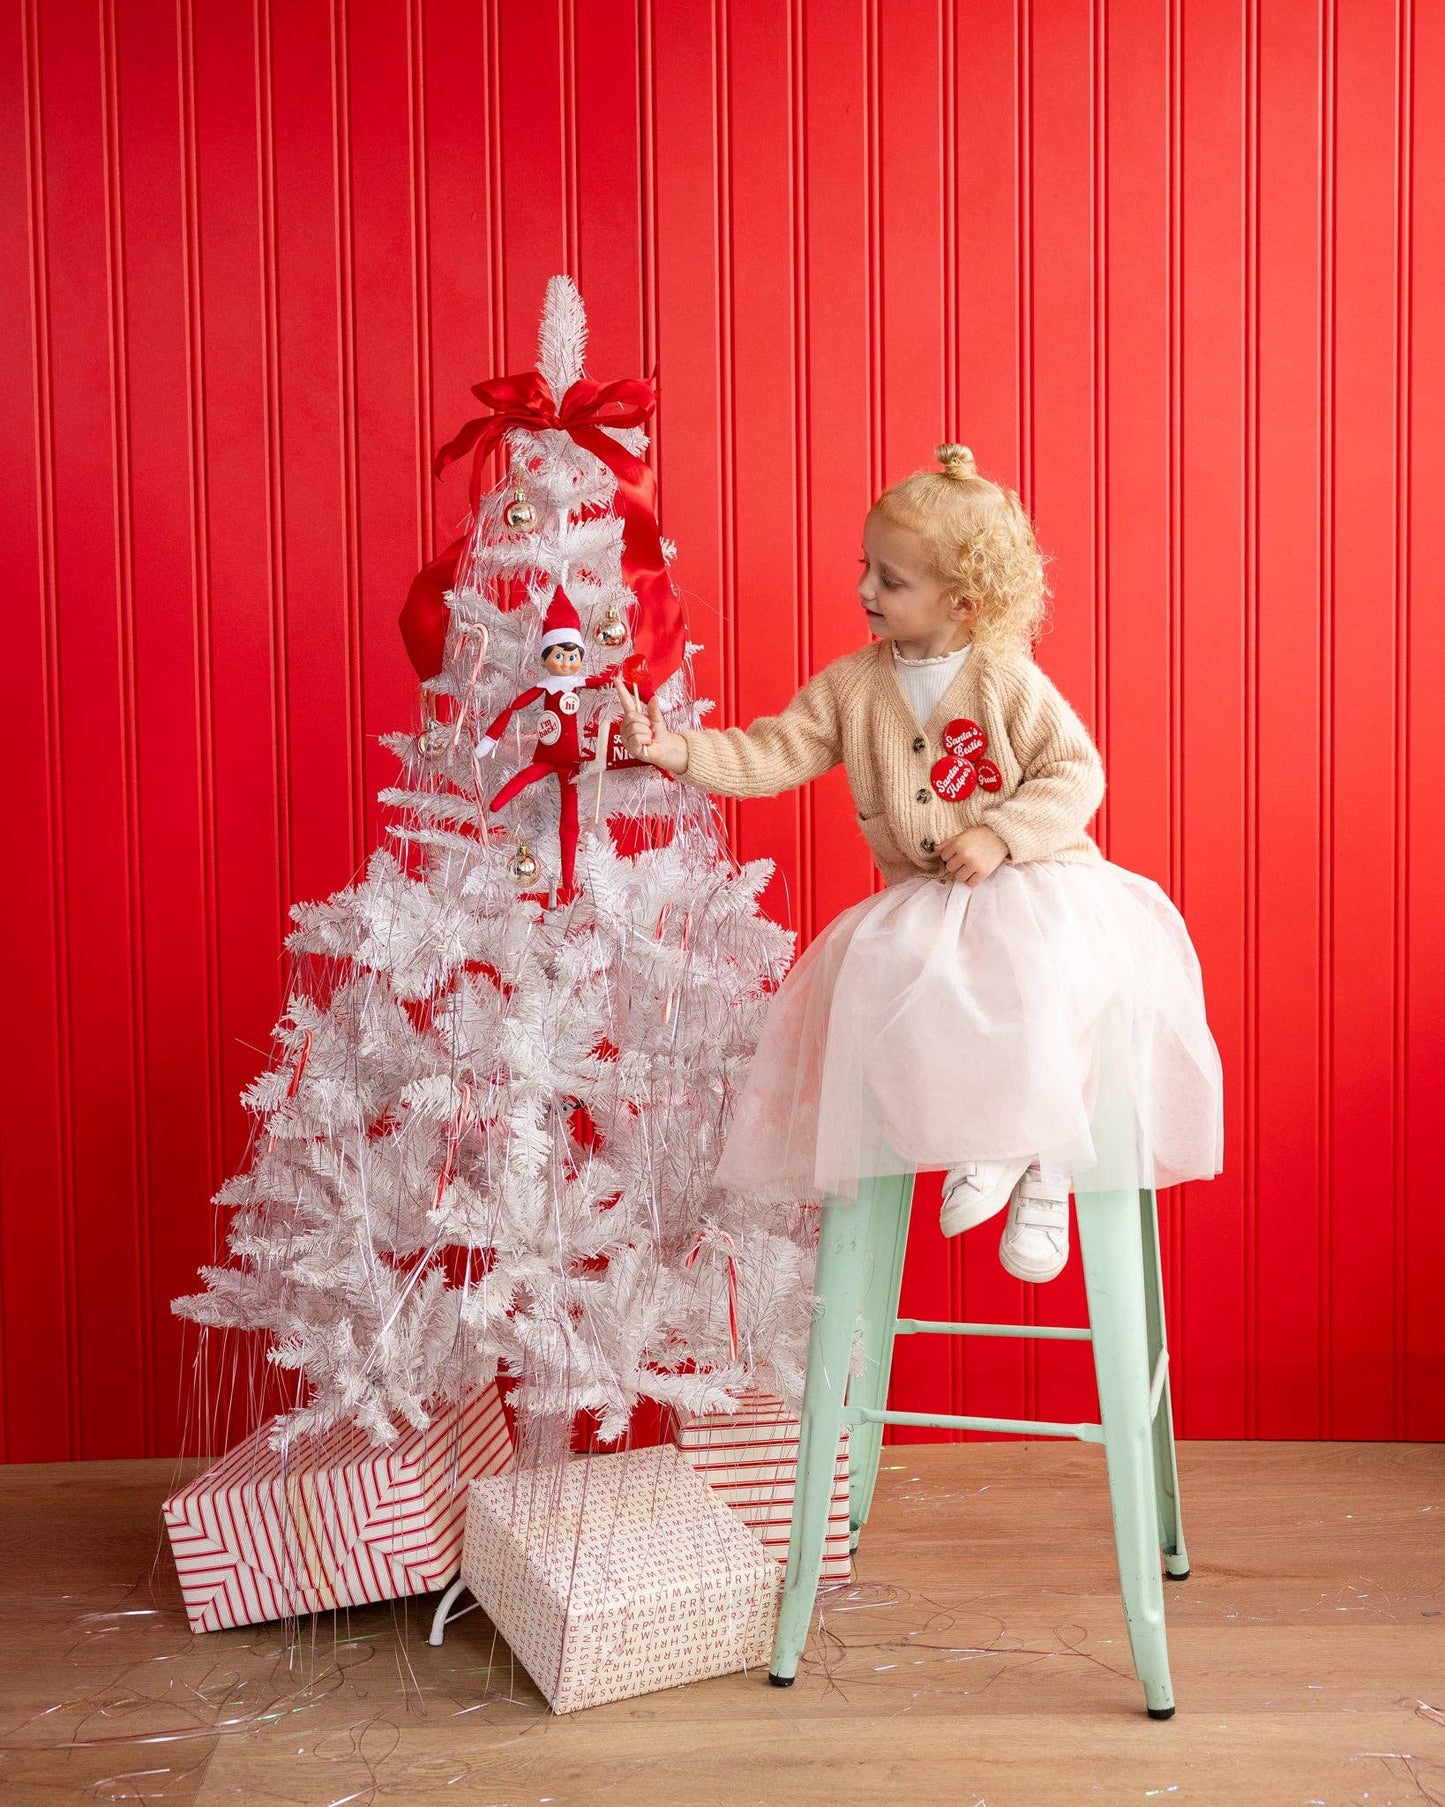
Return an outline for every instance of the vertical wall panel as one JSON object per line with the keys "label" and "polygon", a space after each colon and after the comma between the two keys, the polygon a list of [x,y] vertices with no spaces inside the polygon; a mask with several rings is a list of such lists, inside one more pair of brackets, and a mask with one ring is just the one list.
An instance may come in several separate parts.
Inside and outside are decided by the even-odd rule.
{"label": "vertical wall panel", "polygon": [[264,206],[269,216],[263,277],[269,311],[266,349],[271,389],[281,639],[276,666],[282,779],[288,800],[290,890],[296,896],[324,895],[340,869],[349,875],[364,857],[356,813],[359,724],[356,718],[357,628],[354,612],[355,523],[348,519],[347,466],[355,467],[354,418],[347,420],[348,391],[354,395],[354,325],[347,286],[357,275],[349,225],[349,86],[345,37],[326,0],[302,0],[297,4],[262,6],[260,25]]}
{"label": "vertical wall panel", "polygon": [[1431,601],[1432,574],[1445,569],[1445,512],[1437,504],[1445,482],[1445,336],[1431,329],[1427,295],[1445,293],[1445,240],[1436,223],[1445,215],[1445,111],[1437,103],[1445,83],[1445,15],[1436,7],[1412,5],[1406,15],[1409,86],[1402,147],[1408,184],[1403,193],[1403,405],[1399,411],[1401,472],[1397,592],[1406,604],[1399,779],[1402,810],[1396,842],[1403,855],[1403,920],[1396,950],[1402,996],[1398,1115],[1404,1211],[1399,1258],[1401,1312],[1396,1426],[1407,1437],[1445,1436],[1445,1314],[1439,1310],[1439,1277],[1445,1270],[1445,1212],[1441,1212],[1437,1129],[1445,1006],[1445,837],[1440,834],[1440,798],[1445,795],[1445,736],[1439,732],[1440,671],[1445,670],[1445,612]]}
{"label": "vertical wall panel", "polygon": [[430,476],[430,456],[470,414],[469,384],[503,371],[502,314],[501,116],[496,15],[458,0],[411,0],[410,153],[413,223],[407,254],[415,274],[416,316],[407,333],[416,391],[410,480],[401,492],[418,498],[415,509],[424,530],[413,555],[413,569],[457,536],[465,511],[465,488],[455,481],[439,493]]}
{"label": "vertical wall panel", "polygon": [[[956,266],[954,385],[947,425],[974,450],[980,468],[1025,493],[1032,362],[1028,275],[1030,246],[1033,87],[1029,9],[1010,0],[992,0],[954,21],[955,228],[952,248]],[[1029,1377],[1039,1371],[1027,1346],[1015,1340],[971,1339],[951,1347],[953,1386],[981,1411],[1006,1415],[1025,1411]],[[998,1224],[951,1243],[953,1319],[992,1322],[1022,1316],[1024,1288],[1005,1273],[996,1259]],[[935,1181],[923,1189],[930,1214],[940,1188]],[[1050,1367],[1057,1368],[1060,1351],[1051,1351]]]}
{"label": "vertical wall panel", "polygon": [[[427,289],[419,280],[415,241],[426,244],[424,138],[429,101],[420,77],[424,43],[419,5],[349,17],[345,9],[333,7],[333,56],[346,77],[336,98],[334,131],[338,167],[336,245],[339,332],[339,460],[343,518],[333,526],[348,604],[348,645],[352,662],[348,712],[360,860],[377,843],[382,819],[374,795],[395,776],[395,759],[376,740],[380,721],[406,725],[416,700],[408,666],[394,660],[398,603],[417,567],[415,482],[398,482],[396,473],[418,458],[419,376],[417,350]],[[486,351],[474,341],[473,354],[479,371]]]}
{"label": "vertical wall panel", "polygon": [[176,18],[138,0],[129,0],[113,13],[113,190],[125,224],[119,297],[126,329],[117,350],[127,426],[125,626],[131,654],[123,682],[133,746],[132,870],[135,887],[132,1025],[138,1056],[137,1131],[148,1379],[140,1403],[155,1422],[147,1431],[162,1448],[175,1442],[182,1339],[167,1302],[191,1281],[187,1265],[205,1209],[194,1188],[211,1157],[205,1044],[207,957],[201,762],[194,707],[196,646],[183,188]]}
{"label": "vertical wall panel", "polygon": [[[721,228],[728,352],[723,393],[732,499],[730,584],[724,598],[732,610],[733,710],[745,719],[778,709],[804,680],[798,587],[795,392],[797,357],[792,211],[794,200],[790,122],[795,44],[784,10],[769,0],[738,0],[720,11],[718,118],[729,206]],[[802,815],[799,795],[795,793],[751,803],[741,818],[736,844],[742,857],[773,859],[779,873],[769,895],[773,909],[791,911],[798,892]]]}
{"label": "vertical wall panel", "polygon": [[606,296],[606,305],[589,318],[589,363],[601,379],[643,371],[643,290],[641,178],[640,18],[635,0],[576,0],[571,41],[575,115],[569,138],[573,151],[578,246],[574,273],[584,296]]}
{"label": "vertical wall panel", "polygon": [[[377,840],[391,759],[376,742],[416,707],[394,620],[412,570],[458,528],[465,478],[430,483],[428,455],[471,411],[470,383],[529,363],[546,277],[570,269],[590,304],[594,374],[659,373],[654,460],[707,693],[728,722],[776,707],[812,671],[857,644],[856,541],[870,497],[955,435],[1026,498],[1052,561],[1056,619],[1039,655],[1098,733],[1111,778],[1098,832],[1109,856],[1161,883],[1184,909],[1200,951],[1228,1092],[1228,1172],[1162,1200],[1181,1425],[1192,1435],[1441,1435],[1445,1336],[1435,1298],[1445,1254],[1432,1140],[1445,998],[1438,710],[1445,642],[1428,575],[1438,568],[1445,372],[1424,299],[1440,291],[1445,25],[1413,0],[555,0],[528,9],[448,0],[257,0],[222,8],[144,0],[23,0],[0,39],[6,500],[4,713],[10,744],[7,1033],[0,1045],[0,1452],[13,1460],[173,1450],[185,1412],[181,1338],[166,1306],[213,1250],[210,1194],[246,1151],[238,1093],[262,1062],[281,996],[287,906],[344,884]],[[778,862],[767,902],[807,939],[876,883],[838,773],[805,794],[724,807],[738,852]],[[895,1392],[908,1403],[1072,1417],[1091,1409],[1083,1351],[916,1341],[900,1354]],[[934,1179],[920,1186],[906,1299],[923,1316],[1072,1318],[1084,1309],[1077,1264],[1044,1293],[1002,1275],[994,1226],[945,1246]]]}
{"label": "vertical wall panel", "polygon": [[1256,244],[1270,247],[1257,264],[1253,350],[1254,468],[1258,499],[1250,580],[1254,587],[1252,662],[1253,769],[1246,782],[1253,801],[1254,850],[1248,882],[1255,931],[1250,961],[1255,1101],[1242,1170],[1254,1204],[1255,1320],[1252,1356],[1256,1406],[1248,1429],[1264,1436],[1309,1437],[1323,1433],[1321,1374],[1322,1164],[1320,1089],[1322,823],[1317,801],[1322,757],[1320,606],[1321,558],[1321,162],[1325,119],[1321,104],[1318,18],[1301,9],[1268,9],[1258,39],[1258,113],[1255,188]]}
{"label": "vertical wall panel", "polygon": [[[940,8],[923,0],[869,7],[870,105],[869,184],[872,215],[872,398],[877,485],[895,481],[928,464],[943,429],[948,403],[944,357],[946,281],[944,213],[946,178],[942,126],[945,68]],[[951,1315],[954,1251],[943,1243],[936,1218],[940,1185],[937,1178],[920,1183],[909,1239],[902,1310],[908,1315],[946,1322]],[[908,1338],[897,1349],[894,1386],[897,1394],[939,1405],[941,1365],[957,1352],[931,1338]],[[926,1439],[927,1432],[902,1431],[899,1441]]]}
{"label": "vertical wall panel", "polygon": [[[126,323],[119,289],[121,228],[111,184],[108,104],[115,100],[109,60],[113,46],[98,11],[68,25],[43,18],[38,36],[39,100],[44,127],[44,197],[49,233],[50,332],[57,354],[51,363],[50,403],[54,449],[58,702],[59,898],[65,945],[74,1233],[69,1249],[76,1317],[76,1434],[96,1455],[116,1455],[144,1441],[139,1306],[133,962],[137,927],[132,915],[133,777],[123,712],[131,572],[128,567],[126,391],[118,360]],[[69,117],[69,96],[91,94],[90,109]]]}
{"label": "vertical wall panel", "polygon": [[[1333,575],[1330,714],[1334,741],[1329,802],[1334,831],[1331,973],[1331,1259],[1325,1304],[1331,1326],[1328,1435],[1363,1435],[1393,1391],[1395,1201],[1393,936],[1395,927],[1396,437],[1396,30],[1393,6],[1352,0],[1338,9],[1335,65],[1334,296],[1331,336],[1324,347],[1333,395],[1332,498],[1327,547]],[[1364,947],[1382,950],[1378,967],[1358,958]]]}
{"label": "vertical wall panel", "polygon": [[3,363],[5,415],[14,435],[0,464],[10,531],[0,541],[10,656],[0,662],[0,703],[10,736],[10,830],[23,856],[12,862],[0,894],[5,945],[19,954],[11,963],[6,1032],[0,1039],[0,1074],[10,1123],[25,1125],[24,1136],[7,1135],[0,1164],[0,1371],[3,1375],[4,1453],[8,1459],[61,1459],[75,1449],[79,1392],[76,1369],[73,1234],[75,1204],[70,1157],[74,1131],[69,1058],[67,955],[58,826],[60,808],[58,618],[50,256],[38,23],[33,6],[13,9],[4,28],[4,155],[0,159],[0,193],[8,255],[0,261],[0,282],[14,355]]}
{"label": "vertical wall panel", "polygon": [[[1101,19],[1089,0],[1030,9],[1028,46],[1030,145],[1026,225],[1032,293],[1029,310],[1028,458],[1024,497],[1034,516],[1039,537],[1053,555],[1053,625],[1038,647],[1039,661],[1095,732],[1104,719],[1097,682],[1098,614],[1103,600],[1099,560],[1107,544],[1097,530],[1099,497],[1105,481],[1100,444],[1102,388],[1095,350],[1100,333],[1095,251],[1105,215],[1101,178],[1101,126],[1104,120]],[[1076,1417],[1090,1409],[1090,1391],[1077,1350],[1029,1347],[1025,1413],[1050,1419]],[[1014,1314],[1057,1324],[1087,1321],[1077,1249],[1070,1266],[1046,1294],[1025,1283],[1014,1283]]]}
{"label": "vertical wall panel", "polygon": [[[857,646],[860,617],[856,590],[862,517],[871,499],[868,418],[869,311],[868,222],[858,198],[867,178],[866,53],[863,8],[823,9],[797,1],[793,12],[800,26],[795,81],[795,253],[800,259],[802,319],[800,414],[800,460],[805,664],[813,671]],[[797,927],[807,937],[869,891],[873,865],[862,837],[850,831],[854,810],[840,770],[813,787],[808,854],[810,893],[800,904]]]}
{"label": "vertical wall panel", "polygon": [[[1117,0],[1104,11],[1098,138],[1101,144],[1096,254],[1098,428],[1103,460],[1095,478],[1099,569],[1095,653],[1098,699],[1095,723],[1108,776],[1100,824],[1101,845],[1112,860],[1171,886],[1171,804],[1176,783],[1172,582],[1174,545],[1171,468],[1174,395],[1171,381],[1173,73],[1176,45],[1169,8],[1150,0]],[[1177,1337],[1182,1329],[1177,1196],[1170,1192],[1159,1199],[1168,1310]],[[1178,1412],[1188,1377],[1172,1388]]]}
{"label": "vertical wall panel", "polygon": [[1244,292],[1245,36],[1242,10],[1207,0],[1182,0],[1176,13],[1182,90],[1177,97],[1180,165],[1176,359],[1180,497],[1174,522],[1178,600],[1175,755],[1178,765],[1178,894],[1206,972],[1211,1020],[1225,1065],[1226,1173],[1206,1187],[1185,1187],[1173,1225],[1186,1282],[1174,1310],[1183,1413],[1197,1435],[1225,1435],[1244,1422],[1246,1398],[1244,1128],[1246,1122],[1243,971],[1245,832],[1245,543],[1244,520],[1245,349]]}
{"label": "vertical wall panel", "polygon": [[659,379],[656,447],[660,508],[666,531],[679,547],[674,575],[688,602],[691,640],[702,649],[695,660],[700,693],[717,701],[722,719],[736,719],[730,661],[732,640],[721,607],[732,560],[722,525],[731,496],[730,429],[721,404],[729,344],[720,238],[725,165],[716,106],[718,45],[712,23],[704,33],[688,0],[655,0],[645,17],[652,84],[652,182],[655,199],[654,243]]}

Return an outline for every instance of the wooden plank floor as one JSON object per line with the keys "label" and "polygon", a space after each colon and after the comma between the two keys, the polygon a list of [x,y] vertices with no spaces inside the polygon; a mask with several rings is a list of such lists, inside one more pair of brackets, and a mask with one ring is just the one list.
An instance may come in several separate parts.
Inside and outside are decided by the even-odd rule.
{"label": "wooden plank floor", "polygon": [[309,1625],[298,1643],[275,1628],[189,1637],[156,1513],[174,1472],[167,1462],[0,1468],[0,1787],[18,1807],[57,1801],[488,1807],[816,1807],[896,1802],[964,1807],[1215,1803],[1253,1807],[1411,1807],[1445,1801],[1445,1450],[1424,1445],[1193,1444],[1181,1446],[1182,1485],[1194,1574],[1166,1591],[1178,1713],[1171,1722],[1148,1721],[1131,1672],[1114,1576],[1101,1451],[1073,1444],[969,1444],[889,1450],[854,1587],[831,1592],[797,1686],[775,1691],[761,1675],[731,1677],[555,1720],[478,1613],[459,1622],[439,1651],[426,1645],[426,1608],[375,1608]]}

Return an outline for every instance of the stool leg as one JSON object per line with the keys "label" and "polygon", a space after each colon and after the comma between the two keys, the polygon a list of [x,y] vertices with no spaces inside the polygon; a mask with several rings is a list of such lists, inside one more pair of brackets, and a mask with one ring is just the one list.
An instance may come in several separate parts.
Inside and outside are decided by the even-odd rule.
{"label": "stool leg", "polygon": [[1135,1667],[1151,1717],[1168,1718],[1174,1711],[1163,1610],[1152,1443],[1148,1401],[1150,1385],[1140,1209],[1136,1190],[1079,1194],[1077,1216],[1092,1336],[1122,1598]]}
{"label": "stool leg", "polygon": [[[876,1182],[866,1237],[862,1303],[862,1339],[866,1370],[853,1379],[849,1394],[850,1404],[877,1410],[886,1409],[912,1199],[914,1175],[893,1176]],[[852,1548],[857,1548],[861,1528],[868,1518],[879,1469],[884,1426],[880,1424],[855,1424],[850,1429],[849,1463]]]}
{"label": "stool leg", "polygon": [[801,1423],[791,1532],[770,1675],[773,1685],[788,1686],[793,1682],[812,1618],[832,1498],[836,1461],[873,1199],[872,1184],[863,1181],[856,1202],[829,1200],[822,1207],[815,1285],[818,1307],[811,1328]]}
{"label": "stool leg", "polygon": [[[1167,1367],[1152,1431],[1159,1537],[1167,1575],[1176,1580],[1189,1576],[1189,1562],[1182,1526],[1169,1375]],[[1166,1344],[1163,1285],[1156,1198],[1153,1191],[1140,1192],[1140,1203],[1150,1372]]]}

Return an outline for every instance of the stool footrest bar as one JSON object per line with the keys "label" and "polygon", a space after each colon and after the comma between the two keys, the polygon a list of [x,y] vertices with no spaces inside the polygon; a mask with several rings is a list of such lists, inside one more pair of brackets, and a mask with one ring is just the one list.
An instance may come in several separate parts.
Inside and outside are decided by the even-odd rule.
{"label": "stool footrest bar", "polygon": [[1149,1400],[1149,1413],[1151,1422],[1157,1413],[1167,1373],[1169,1360],[1167,1349],[1161,1349],[1157,1358],[1151,1378]]}
{"label": "stool footrest bar", "polygon": [[897,1334],[942,1334],[962,1336],[983,1336],[1092,1342],[1092,1331],[1086,1327],[1064,1327],[962,1322],[958,1323],[899,1318],[895,1327]]}
{"label": "stool footrest bar", "polygon": [[893,1424],[1018,1435],[1037,1435],[1103,1443],[1102,1425],[1089,1423],[1074,1424],[966,1415],[937,1414],[856,1407],[845,1410],[845,1422],[857,1424]]}

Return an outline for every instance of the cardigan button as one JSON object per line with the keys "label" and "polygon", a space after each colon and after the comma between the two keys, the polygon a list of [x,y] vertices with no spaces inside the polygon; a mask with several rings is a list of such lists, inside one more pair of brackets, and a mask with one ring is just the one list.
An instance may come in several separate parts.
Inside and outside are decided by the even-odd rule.
{"label": "cardigan button", "polygon": [[927,803],[930,799],[930,792],[926,789],[920,789],[916,794],[916,801],[919,803]]}
{"label": "cardigan button", "polygon": [[927,743],[925,739],[921,736],[914,738],[912,745],[912,750],[916,753],[925,752]]}
{"label": "cardigan button", "polygon": [[931,839],[924,838],[920,843],[921,848],[925,853],[932,854],[936,853],[936,843]]}

